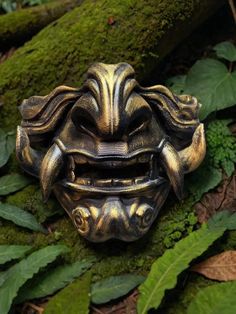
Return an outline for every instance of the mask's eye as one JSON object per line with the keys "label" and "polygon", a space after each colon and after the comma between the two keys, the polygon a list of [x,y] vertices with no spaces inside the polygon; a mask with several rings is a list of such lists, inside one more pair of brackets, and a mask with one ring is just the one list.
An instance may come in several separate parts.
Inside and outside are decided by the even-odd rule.
{"label": "mask's eye", "polygon": [[142,130],[144,130],[147,128],[149,121],[150,123],[151,117],[151,113],[148,111],[145,112],[142,110],[132,118],[130,123],[128,127],[128,133],[129,135],[133,135]]}
{"label": "mask's eye", "polygon": [[90,114],[90,113],[85,110],[81,108],[75,108],[72,112],[72,113],[71,117],[74,124],[78,130],[88,133],[92,135],[96,135],[97,131],[97,127],[95,122],[93,118]]}

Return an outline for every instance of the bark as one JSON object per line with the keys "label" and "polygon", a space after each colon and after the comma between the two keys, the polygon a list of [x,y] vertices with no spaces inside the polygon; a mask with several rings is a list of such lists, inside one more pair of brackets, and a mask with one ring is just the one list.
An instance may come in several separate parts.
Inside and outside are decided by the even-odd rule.
{"label": "bark", "polygon": [[0,126],[7,128],[13,128],[19,121],[19,115],[16,108],[24,98],[37,94],[46,94],[58,85],[63,84],[74,86],[79,86],[83,80],[83,75],[91,63],[98,61],[108,63],[127,62],[134,66],[139,80],[143,81],[151,75],[159,61],[168,53],[194,29],[219,8],[226,1],[204,0],[183,0],[179,1],[167,0],[152,0],[146,1],[134,0],[130,1],[104,0],[85,0],[80,7],[76,8],[45,28],[23,47],[19,48],[15,54],[0,66],[0,100],[3,104],[0,116]]}
{"label": "bark", "polygon": [[5,51],[13,46],[16,47],[28,40],[37,33],[43,28],[69,11],[80,4],[83,1],[77,0],[62,0],[58,1],[55,1],[46,5],[43,5],[30,8],[24,9],[14,12],[8,14],[0,15],[0,51]]}

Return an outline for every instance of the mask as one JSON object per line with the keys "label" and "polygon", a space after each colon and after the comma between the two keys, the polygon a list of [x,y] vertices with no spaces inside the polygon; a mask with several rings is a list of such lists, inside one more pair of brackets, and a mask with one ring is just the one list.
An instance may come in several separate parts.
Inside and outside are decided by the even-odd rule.
{"label": "mask", "polygon": [[85,82],[81,88],[72,88],[64,86],[57,87],[46,97],[34,96],[24,101],[20,107],[22,122],[17,131],[16,153],[22,168],[28,173],[39,178],[44,199],[46,202],[52,190],[72,220],[79,233],[90,241],[101,242],[113,238],[129,241],[137,240],[148,231],[172,188],[179,199],[183,197],[184,174],[192,171],[197,168],[204,158],[206,149],[203,124],[198,121],[199,105],[196,98],[185,95],[177,96],[164,86],[141,87],[135,79],[133,67],[126,63],[110,65],[99,63],[89,68]]}

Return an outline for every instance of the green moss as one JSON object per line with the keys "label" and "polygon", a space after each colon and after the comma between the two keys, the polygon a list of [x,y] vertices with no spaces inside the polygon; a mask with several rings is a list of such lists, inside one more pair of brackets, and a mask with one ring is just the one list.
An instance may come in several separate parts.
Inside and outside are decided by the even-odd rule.
{"label": "green moss", "polygon": [[229,177],[233,173],[234,169],[234,164],[236,161],[236,137],[232,135],[231,131],[230,131],[228,126],[229,122],[228,120],[216,120],[211,122],[208,126],[206,133],[207,144],[208,148],[208,152],[209,164],[216,168],[223,168]]}
{"label": "green moss", "polygon": [[52,216],[56,214],[61,214],[63,211],[61,207],[58,203],[54,198],[49,199],[48,203],[44,203],[42,199],[42,195],[40,189],[38,185],[30,185],[23,190],[13,195],[10,195],[6,200],[8,203],[17,206],[30,212],[34,214],[38,220],[40,222],[44,222],[47,218]]}
{"label": "green moss", "polygon": [[[14,55],[0,66],[0,94],[4,105],[1,111],[0,124],[5,127],[11,128],[19,122],[19,115],[15,107],[25,98],[37,94],[45,94],[58,85],[63,84],[74,86],[80,86],[84,74],[91,63],[96,62],[115,63],[123,61],[129,62],[135,67],[139,79],[144,79],[150,76],[160,58],[167,54],[174,46],[206,17],[206,8],[213,13],[221,4],[221,0],[216,4],[214,0],[209,1],[189,0],[180,1],[164,0],[151,0],[143,2],[138,0],[126,1],[105,0],[99,1],[85,0],[81,6],[68,13],[61,18],[44,29],[28,43],[17,51]],[[110,25],[107,21],[111,15],[116,23]],[[186,22],[192,22],[190,27],[186,27]],[[171,28],[171,39],[168,35]],[[198,18],[193,21],[193,16]]]}
{"label": "green moss", "polygon": [[13,46],[15,47],[20,44],[29,39],[44,27],[53,21],[59,18],[69,10],[78,5],[78,1],[74,0],[68,0],[64,1],[55,1],[51,3],[43,5],[25,9],[6,14],[0,16],[0,51],[4,51]]}

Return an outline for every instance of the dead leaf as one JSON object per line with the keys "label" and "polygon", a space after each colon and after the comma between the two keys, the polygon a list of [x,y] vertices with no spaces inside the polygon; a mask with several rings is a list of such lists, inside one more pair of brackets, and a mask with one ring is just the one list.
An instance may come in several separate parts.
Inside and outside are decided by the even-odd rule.
{"label": "dead leaf", "polygon": [[198,264],[192,267],[190,270],[201,274],[210,279],[221,281],[227,281],[236,280],[236,251],[230,250],[231,251],[226,251],[222,253],[209,258],[201,263]]}
{"label": "dead leaf", "polygon": [[227,209],[232,211],[236,211],[236,171],[230,178],[228,178],[223,180],[219,187],[215,189],[215,190],[204,195],[200,202],[196,203],[194,207],[199,221],[201,223],[205,222],[212,216],[216,213],[224,209]]}

